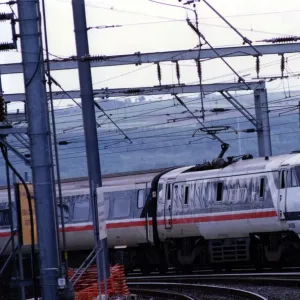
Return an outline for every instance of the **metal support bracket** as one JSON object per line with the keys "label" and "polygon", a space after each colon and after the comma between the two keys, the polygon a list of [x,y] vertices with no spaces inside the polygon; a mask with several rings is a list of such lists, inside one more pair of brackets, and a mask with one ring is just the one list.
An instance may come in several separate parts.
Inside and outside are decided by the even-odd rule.
{"label": "metal support bracket", "polygon": [[[111,97],[136,96],[141,95],[147,95],[176,94],[194,93],[197,94],[199,93],[199,84],[193,85],[189,85],[181,84],[179,85],[166,85],[150,87],[128,88],[120,88],[108,89],[106,88],[93,90],[94,97],[105,99]],[[214,84],[202,84],[202,91],[207,94],[216,92],[225,91],[243,91],[248,90],[244,83],[218,83]],[[53,99],[62,99],[62,101],[66,99],[66,92],[70,98],[81,98],[81,92],[78,90],[73,90],[71,91],[61,91],[53,92]],[[18,94],[5,94],[5,100],[11,102],[26,101],[25,95],[23,92]],[[262,81],[258,81],[254,82],[246,82],[248,87],[252,90],[259,88],[265,88],[265,83]]]}
{"label": "metal support bracket", "polygon": [[219,93],[231,104],[249,121],[258,129],[261,128],[261,123],[256,120],[256,119],[240,102],[227,91],[223,92],[223,91]]}
{"label": "metal support bracket", "polygon": [[0,126],[0,137],[1,135],[3,136],[11,134],[17,134],[21,133],[26,134],[28,133],[28,128],[26,127],[13,127],[10,125],[6,126]]}

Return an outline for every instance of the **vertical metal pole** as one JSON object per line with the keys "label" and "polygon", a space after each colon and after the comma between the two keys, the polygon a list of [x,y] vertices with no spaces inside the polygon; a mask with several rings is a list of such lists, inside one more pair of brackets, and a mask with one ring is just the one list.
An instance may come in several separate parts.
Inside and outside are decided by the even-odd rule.
{"label": "vertical metal pole", "polygon": [[46,94],[45,89],[44,68],[42,38],[39,29],[39,1],[17,0],[19,16],[20,31],[26,98],[26,104],[31,153],[31,166],[33,174],[34,195],[35,201],[37,222],[40,265],[40,272],[43,300],[50,300],[57,299],[58,259],[55,220],[53,186],[53,181],[51,169],[53,167],[51,164],[49,136],[50,132],[48,120],[48,111]]}
{"label": "vertical metal pole", "polygon": [[[97,204],[97,197],[96,188],[102,186],[100,163],[96,125],[95,109],[94,104],[91,70],[89,62],[78,60],[79,77],[82,103],[82,110],[84,127],[87,158],[89,181],[92,208],[94,231],[94,237],[96,252],[101,246],[103,251],[99,251],[96,258],[97,260],[97,264],[98,282],[106,278],[110,275],[109,268],[107,238],[103,238],[99,237],[98,209]],[[75,34],[76,39],[77,57],[79,58],[89,54],[85,7],[85,0],[72,0],[73,14]]]}
{"label": "vertical metal pole", "polygon": [[299,118],[299,129],[300,127],[300,102],[299,100],[298,104]]}
{"label": "vertical metal pole", "polygon": [[272,150],[270,130],[269,115],[268,102],[266,89],[262,88],[254,90],[256,119],[261,125],[257,132],[258,140],[259,155],[260,157],[267,156],[272,156]]}

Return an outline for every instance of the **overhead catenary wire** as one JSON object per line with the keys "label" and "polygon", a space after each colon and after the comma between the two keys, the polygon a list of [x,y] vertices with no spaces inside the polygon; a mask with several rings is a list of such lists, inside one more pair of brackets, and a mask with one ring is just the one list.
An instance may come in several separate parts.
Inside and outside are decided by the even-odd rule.
{"label": "overhead catenary wire", "polygon": [[[171,135],[174,136],[178,135],[176,134],[182,132],[187,132],[194,131],[195,128],[191,124],[189,125],[190,129],[178,130],[175,131],[177,132],[170,132],[172,133],[165,132],[164,134],[160,134],[153,136],[145,136],[145,135],[137,137],[134,139],[136,140],[152,138],[167,137]],[[287,124],[297,123],[298,121],[294,122],[287,122],[276,124],[273,125],[273,128]],[[101,140],[101,144],[103,144],[109,142],[114,142],[117,140]],[[228,126],[233,125],[236,123],[225,123],[224,126]],[[83,146],[75,147],[73,145],[72,149],[81,149],[82,147]],[[178,127],[182,128],[182,126],[180,125],[178,126],[174,126],[170,129],[175,129],[175,127]],[[239,124],[249,122],[247,121],[241,121]],[[292,114],[289,114],[289,116],[292,115],[299,115],[296,113]],[[132,146],[138,146],[141,144],[136,144],[136,143]],[[185,135],[186,140],[188,138],[190,137],[187,135]],[[76,141],[76,140],[72,140],[71,143],[77,142]],[[273,116],[273,118],[277,118],[280,116]],[[169,140],[164,140],[166,141],[160,141],[160,143],[162,142],[166,142]],[[162,128],[158,128],[158,130],[162,131]],[[155,131],[154,129],[150,131],[152,132]],[[147,133],[147,131],[144,131],[144,133]],[[142,144],[148,144],[143,142]],[[151,143],[153,142],[149,142],[149,144]],[[69,138],[68,141],[70,141]]]}
{"label": "overhead catenary wire", "polygon": [[[221,144],[222,151],[218,157],[218,158],[222,158],[226,150],[228,149],[229,145],[226,143],[219,137],[214,133],[209,133],[209,131],[208,130],[207,134],[211,135],[213,138],[218,140]],[[182,100],[176,94],[174,95],[178,102],[187,109],[190,113],[202,127],[203,129],[207,129],[207,127],[193,114]]]}
{"label": "overhead catenary wire", "polygon": [[215,49],[207,40],[204,36],[195,26],[190,20],[191,19],[187,18],[187,22],[189,26],[193,29],[196,34],[204,40],[206,44],[210,47],[217,56],[227,65],[238,78],[239,80],[239,82],[243,82],[245,86],[249,89],[250,89],[249,85],[246,83],[245,79],[240,76],[230,65],[223,57],[219,55],[219,54]]}
{"label": "overhead catenary wire", "polygon": [[115,125],[120,132],[124,135],[125,139],[127,139],[131,144],[132,142],[132,141],[128,136],[117,124],[104,110],[95,100],[94,102],[96,107],[103,112],[108,119]]}
{"label": "overhead catenary wire", "polygon": [[219,13],[207,0],[202,0],[205,4],[219,16],[226,24],[240,36],[243,40],[243,42],[248,44],[257,54],[257,55],[261,56],[261,53],[252,45],[252,41],[250,40],[246,37],[241,34],[230,22],[226,20],[226,18]]}
{"label": "overhead catenary wire", "polygon": [[[129,153],[133,152],[142,151],[154,150],[170,148],[184,147],[191,144],[187,143],[176,144],[159,146],[153,147],[144,148],[128,150],[124,151],[117,151],[103,152],[102,150],[101,155],[107,156],[105,155],[122,154]],[[78,154],[78,152],[72,152],[74,153],[70,153],[66,154],[65,160],[84,157],[84,153],[80,155],[72,156],[69,154]],[[271,134],[271,136],[285,136],[288,134],[299,133],[300,131],[288,131],[290,132],[285,132],[281,133]],[[215,143],[218,141],[209,141],[207,142],[193,143],[194,145],[199,144],[205,144],[213,142]],[[256,137],[246,137],[244,138],[239,138],[242,140],[256,139]],[[234,138],[236,139],[225,139],[228,141],[235,141],[238,139]],[[182,141],[182,137],[177,139],[178,140]],[[149,144],[153,145],[153,142]],[[227,134],[231,134],[230,132]],[[117,147],[120,148],[122,147]]]}
{"label": "overhead catenary wire", "polygon": [[[160,127],[149,130],[149,127],[145,127],[145,130],[141,130],[133,132],[132,134],[140,134],[138,133],[144,134],[148,132],[153,132],[155,131],[164,129],[165,130],[171,130],[171,131],[176,129],[176,127],[178,127],[182,128],[182,125],[176,125],[178,126],[173,125],[172,127]],[[80,141],[80,138],[78,137],[79,138],[67,139],[73,142],[78,141]],[[271,116],[270,119],[280,118],[280,113],[279,115]],[[115,137],[115,135],[107,135],[106,133],[106,138]],[[240,121],[241,124],[244,123],[246,124],[250,121],[246,120],[244,121]],[[140,138],[142,137],[134,137],[134,141]],[[236,117],[232,118],[227,118],[226,120],[232,119],[235,119]],[[177,121],[178,124],[181,120],[179,118]],[[167,123],[162,123],[158,125],[162,125]],[[172,133],[167,133],[163,135],[167,135]],[[215,120],[218,121],[222,121],[222,118],[221,120]],[[183,120],[181,121],[185,121],[185,119],[181,119]],[[296,105],[295,108],[293,110],[297,108]],[[272,126],[276,126],[278,125],[274,125]],[[223,121],[225,121],[225,120],[224,118]],[[282,110],[282,108],[279,109]],[[228,123],[225,124],[228,125]],[[233,123],[230,124],[233,125]],[[105,140],[102,141],[105,142]]]}
{"label": "overhead catenary wire", "polygon": [[[143,132],[143,127],[139,126],[135,127],[131,127],[126,129],[127,131],[131,131],[133,135],[133,133]],[[166,125],[169,123],[167,122],[161,122],[163,123],[158,123],[151,125],[150,124],[145,127],[148,131],[152,126],[157,127],[161,125]],[[215,121],[223,121],[226,119],[218,118],[220,119],[216,119]],[[196,100],[188,101],[187,103],[195,102],[198,99],[194,99]],[[228,118],[227,116],[226,120],[233,119],[236,117],[230,118],[230,117]],[[253,108],[253,106],[246,106],[246,108]],[[277,104],[278,102],[279,104],[280,99],[279,100],[275,100]],[[222,114],[226,113],[227,112],[223,112]],[[177,122],[179,121],[181,120],[177,120]],[[271,112],[274,111],[273,109]],[[135,130],[138,129],[138,131]],[[228,111],[227,113],[229,113]],[[129,117],[128,119],[130,119]],[[246,120],[245,122],[247,122]],[[153,128],[152,130],[154,130]],[[107,134],[106,135],[107,137]]]}
{"label": "overhead catenary wire", "polygon": [[[167,132],[163,134],[159,134],[155,136],[144,136],[136,137],[135,140],[141,140],[151,138],[167,137],[172,136],[176,136],[176,133],[186,133],[190,132],[190,135],[184,134],[183,136],[181,135],[180,141],[181,139],[182,141],[184,136],[185,137],[184,139],[189,139],[192,137],[192,133],[198,128],[194,126],[196,125],[194,124],[189,124],[190,129],[176,130],[176,132],[170,133]],[[273,125],[273,128],[284,125],[293,124],[298,122],[298,120],[294,122],[286,122]],[[153,144],[152,140],[150,143],[150,141],[146,143],[145,142],[133,144],[131,147],[137,147],[142,145]],[[234,126],[236,122],[232,123],[226,123],[218,126],[225,127],[230,127]],[[156,141],[156,143],[163,143],[168,142],[173,140],[175,139],[166,139],[168,140],[160,141]],[[73,150],[78,149],[83,149],[83,145],[78,147],[74,146],[72,148]],[[102,140],[100,146],[105,142],[113,142],[113,140],[106,141]],[[225,132],[222,134],[236,133],[234,130],[234,132],[228,131],[229,132]],[[128,146],[120,146],[117,148],[122,148],[127,147],[128,149]],[[249,122],[247,121],[241,121],[239,124]],[[291,115],[298,116],[298,112]],[[106,148],[100,148],[100,150],[104,150]],[[178,127],[182,128],[182,126],[180,125],[176,127]],[[160,132],[163,128],[159,128]],[[74,141],[71,142],[74,143]]]}

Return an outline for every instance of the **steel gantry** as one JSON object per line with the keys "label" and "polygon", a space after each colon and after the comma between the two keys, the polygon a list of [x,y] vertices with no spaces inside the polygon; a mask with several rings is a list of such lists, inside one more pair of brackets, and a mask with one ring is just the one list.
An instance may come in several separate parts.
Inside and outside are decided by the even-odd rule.
{"label": "steel gantry", "polygon": [[[112,55],[114,56],[104,55],[91,56],[87,55],[78,58],[90,61],[91,67],[103,67],[129,65],[139,65],[147,63],[153,63],[171,61],[195,60],[214,59],[218,58],[218,55],[224,58],[243,57],[249,56],[256,57],[257,53],[251,46],[238,46],[236,47],[214,47],[215,50],[207,49],[188,49],[182,50],[147,53],[143,53],[137,52],[133,54],[119,55]],[[257,49],[261,55],[277,55],[279,54],[300,52],[300,43],[293,43],[291,44],[256,45],[255,44],[255,49]],[[50,61],[50,70],[58,70],[77,69],[77,57],[72,57],[70,58]],[[3,75],[8,74],[15,74],[23,72],[22,64],[18,63],[11,63],[9,64],[2,64],[0,65]]]}
{"label": "steel gantry", "polygon": [[[255,82],[233,83],[202,84],[202,90],[204,94],[220,92],[227,101],[231,104],[254,125],[258,135],[258,142],[259,156],[271,156],[272,152],[269,121],[268,105],[267,98],[267,93],[264,81],[259,81]],[[110,89],[98,89],[93,91],[94,97],[103,98],[108,98],[125,96],[136,95],[182,94],[193,93],[199,93],[199,85],[161,85],[163,86],[149,87],[128,88]],[[255,99],[254,103],[255,107],[255,116],[254,116],[228,92],[233,91],[246,91],[250,89],[254,91]],[[21,101],[25,101],[25,94],[6,94],[6,100],[12,102]],[[74,90],[72,91],[67,91],[68,95],[73,98],[80,98],[80,90]],[[65,93],[66,92],[53,92],[53,99],[62,99]]]}

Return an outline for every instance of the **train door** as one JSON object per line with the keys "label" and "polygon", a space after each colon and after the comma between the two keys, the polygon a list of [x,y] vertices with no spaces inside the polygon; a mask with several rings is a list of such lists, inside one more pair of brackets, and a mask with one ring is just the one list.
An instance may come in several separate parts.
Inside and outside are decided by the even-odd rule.
{"label": "train door", "polygon": [[165,199],[164,212],[164,218],[165,228],[167,229],[171,229],[172,227],[172,185],[171,183],[167,183],[165,187],[165,191],[164,195]]}
{"label": "train door", "polygon": [[279,203],[278,208],[279,208],[279,212],[280,220],[285,220],[286,205],[287,189],[288,170],[289,169],[283,168],[279,170],[279,180],[280,178],[279,185],[279,200],[278,198]]}
{"label": "train door", "polygon": [[[154,243],[153,232],[153,228],[152,224],[153,222],[153,218],[149,217],[149,212],[147,208],[146,210],[146,219],[145,217],[146,224],[145,228],[146,232],[146,238],[147,242],[152,244]],[[145,199],[145,205],[147,205],[146,199],[147,197],[148,191],[151,186],[151,184],[146,183],[146,191],[147,191]]]}

